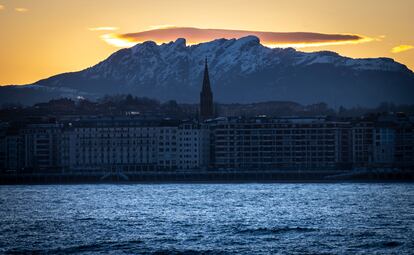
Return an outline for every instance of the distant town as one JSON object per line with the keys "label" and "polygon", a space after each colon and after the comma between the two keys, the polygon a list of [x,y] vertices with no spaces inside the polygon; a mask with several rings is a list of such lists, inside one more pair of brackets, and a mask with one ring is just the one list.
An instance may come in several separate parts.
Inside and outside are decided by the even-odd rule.
{"label": "distant town", "polygon": [[[129,173],[156,172],[253,172],[274,171],[311,172],[336,171],[341,174],[364,169],[376,169],[412,172],[414,168],[414,118],[411,106],[380,105],[380,109],[340,109],[336,111],[328,108],[324,103],[306,106],[288,102],[273,102],[244,105],[220,105],[214,103],[206,60],[199,104],[182,104],[172,101],[163,104],[151,99],[129,96],[113,96],[97,102],[80,99],[76,102],[70,99],[60,99],[29,107],[5,106],[0,112],[0,168],[3,175],[105,173],[114,173],[127,179]],[[279,116],[274,111],[289,116]]]}

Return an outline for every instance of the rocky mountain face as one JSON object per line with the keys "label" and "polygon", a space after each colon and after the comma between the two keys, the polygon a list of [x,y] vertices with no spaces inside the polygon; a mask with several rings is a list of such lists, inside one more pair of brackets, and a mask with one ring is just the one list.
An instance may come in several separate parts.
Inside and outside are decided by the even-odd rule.
{"label": "rocky mountain face", "polygon": [[158,99],[162,101],[172,99],[181,102],[198,102],[202,81],[202,75],[205,57],[208,59],[212,87],[215,101],[226,103],[245,103],[275,100],[286,101],[294,101],[304,104],[324,102],[334,107],[345,106],[375,106],[382,102],[392,102],[398,104],[414,104],[414,73],[405,66],[389,58],[354,59],[341,56],[333,52],[322,52],[304,53],[293,49],[269,48],[262,45],[257,37],[249,36],[238,39],[220,39],[187,47],[185,39],[178,39],[174,42],[160,45],[148,41],[130,48],[117,51],[108,58],[94,66],[78,72],[60,74],[25,86],[6,86],[0,88],[0,103],[17,102],[28,104],[57,97],[99,97],[109,94],[130,94]]}

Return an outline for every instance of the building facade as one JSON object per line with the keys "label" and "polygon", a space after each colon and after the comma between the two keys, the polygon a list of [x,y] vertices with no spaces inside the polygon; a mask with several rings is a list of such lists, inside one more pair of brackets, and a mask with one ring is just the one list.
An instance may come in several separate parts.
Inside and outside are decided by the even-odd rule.
{"label": "building facade", "polygon": [[327,122],[321,119],[316,118],[300,119],[299,118],[271,119],[264,117],[249,119],[236,118],[232,119],[224,118],[215,123],[214,134],[214,158],[215,166],[220,169],[246,169],[250,170],[259,169],[263,170],[286,169],[333,169],[341,167],[348,167],[352,164],[349,131],[349,123],[345,122]]}
{"label": "building facade", "polygon": [[165,171],[204,168],[208,162],[204,158],[209,155],[208,148],[209,141],[208,131],[199,124],[192,122],[180,122],[168,120],[146,120],[130,118],[117,118],[119,119],[90,120],[71,123],[63,130],[62,151],[63,165],[65,169],[72,170],[102,171],[115,169],[125,171]]}
{"label": "building facade", "polygon": [[62,132],[63,124],[32,124],[22,130],[23,135],[20,136],[24,145],[24,168],[31,168],[38,169],[42,171],[60,171],[61,167],[61,158],[60,156],[62,147],[61,144]]}
{"label": "building facade", "polygon": [[82,119],[66,120],[60,123],[47,123],[20,125],[1,125],[0,134],[0,170],[5,171],[73,172],[114,171],[130,172],[153,171],[176,171],[200,169],[231,170],[325,170],[364,168],[372,167],[414,169],[414,134],[413,121],[408,119],[388,121],[369,121],[365,120],[339,121],[319,117],[309,118],[270,118],[263,116],[252,118],[215,118],[204,122],[194,121],[183,121],[146,117],[128,116],[126,117],[91,117]]}
{"label": "building facade", "polygon": [[374,147],[373,149],[374,129],[374,125],[372,122],[362,121],[353,123],[352,130],[352,138],[353,150],[352,148],[353,156],[353,162],[355,166],[360,167],[365,167],[373,163],[374,159],[373,160]]}
{"label": "building facade", "polygon": [[373,130],[373,142],[372,140],[373,148],[373,162],[377,164],[392,165],[395,161],[396,134],[396,130],[392,126],[382,125],[377,125]]}

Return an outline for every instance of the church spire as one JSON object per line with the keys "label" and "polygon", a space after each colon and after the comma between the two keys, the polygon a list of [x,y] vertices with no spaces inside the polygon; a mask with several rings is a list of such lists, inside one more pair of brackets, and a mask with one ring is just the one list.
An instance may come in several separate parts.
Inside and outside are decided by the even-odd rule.
{"label": "church spire", "polygon": [[203,85],[202,90],[206,90],[210,91],[211,94],[210,80],[209,78],[208,65],[207,58],[205,58],[205,65],[204,72]]}
{"label": "church spire", "polygon": [[204,74],[202,88],[200,95],[200,116],[203,120],[214,117],[213,100],[213,96],[210,84],[209,74],[208,70],[208,66],[207,57],[205,60]]}

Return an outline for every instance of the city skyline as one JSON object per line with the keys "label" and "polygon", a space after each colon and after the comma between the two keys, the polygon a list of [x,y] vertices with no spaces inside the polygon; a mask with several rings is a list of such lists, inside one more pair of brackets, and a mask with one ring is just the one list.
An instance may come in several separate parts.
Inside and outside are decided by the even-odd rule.
{"label": "city skyline", "polygon": [[208,0],[0,0],[0,253],[11,254],[364,254],[410,254],[414,245],[414,207],[414,41],[412,23],[414,0]]}
{"label": "city skyline", "polygon": [[[122,5],[107,1],[89,1],[53,2],[44,0],[38,1],[10,1],[2,0],[0,4],[0,25],[2,36],[0,44],[0,66],[1,74],[0,85],[27,84],[63,72],[77,71],[95,64],[120,48],[133,45],[144,40],[153,40],[160,44],[179,37],[187,37],[187,44],[203,43],[203,37],[191,37],[181,28],[197,29],[203,32],[207,39],[222,37],[230,38],[239,37],[240,31],[245,34],[266,33],[277,41],[260,38],[263,45],[274,47],[293,47],[302,51],[332,50],[346,56],[357,58],[372,57],[390,57],[406,65],[412,70],[414,66],[414,42],[410,34],[410,12],[414,7],[413,1],[399,0],[398,4],[384,1],[365,1],[361,3],[357,1],[314,1],[310,2],[296,1],[258,1],[252,6],[246,1],[227,1],[221,4],[217,1],[206,3],[197,3],[189,1],[177,1],[177,7],[172,12],[165,1],[124,1]],[[303,32],[301,38],[291,38],[297,32]],[[141,37],[146,31],[152,32],[149,37]],[[166,38],[161,35],[166,32],[171,32]],[[212,33],[211,29],[218,33]]]}

